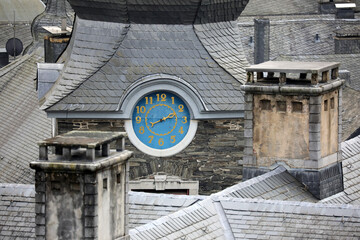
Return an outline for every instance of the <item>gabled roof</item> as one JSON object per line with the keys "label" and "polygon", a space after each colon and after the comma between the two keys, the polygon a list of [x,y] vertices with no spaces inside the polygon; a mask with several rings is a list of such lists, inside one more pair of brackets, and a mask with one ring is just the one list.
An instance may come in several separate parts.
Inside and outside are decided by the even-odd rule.
{"label": "gabled roof", "polygon": [[294,201],[317,202],[318,200],[308,191],[307,191],[306,187],[293,177],[284,167],[281,165],[272,171],[259,176],[237,184],[224,190],[220,192],[215,194],[215,195],[219,196],[237,198],[245,198],[273,200]]}
{"label": "gabled roof", "polygon": [[38,159],[38,147],[36,142],[51,136],[51,120],[47,118],[45,113],[39,109],[37,94],[34,85],[34,79],[36,78],[37,66],[37,62],[42,62],[43,58],[42,53],[44,48],[40,48],[36,51],[19,58],[14,62],[0,69],[0,138],[0,167],[1,171],[0,178],[0,182],[15,183],[34,183],[34,173],[29,167],[29,162],[33,161]]}
{"label": "gabled roof", "polygon": [[35,239],[35,190],[34,185],[8,184],[0,184],[0,239]]}
{"label": "gabled roof", "polygon": [[[289,201],[242,198],[241,194],[248,194],[256,191],[270,192],[273,187],[282,185],[281,177],[276,180],[275,176],[283,176],[284,171],[282,167],[256,178],[244,182],[213,195],[189,207],[129,231],[130,239],[206,239],[267,239],[296,238],[302,239],[327,238],[337,239],[354,237],[360,235],[360,206],[324,204],[295,201]],[[263,186],[258,184],[264,182]],[[276,192],[277,188],[272,191]],[[269,188],[267,190],[261,188]]]}
{"label": "gabled roof", "polygon": [[220,216],[218,214],[217,209],[213,201],[209,198],[187,208],[174,213],[149,223],[136,228],[129,231],[130,239],[144,240],[157,239],[157,240],[164,239],[181,239],[181,237],[186,237],[186,239],[226,239],[224,236],[224,231],[222,225]]}
{"label": "gabled roof", "polygon": [[188,207],[206,198],[205,196],[201,196],[197,195],[194,196],[190,195],[182,195],[160,194],[153,193],[135,192],[130,191],[129,194],[129,223],[128,228],[131,229],[145,224],[155,220],[161,217],[166,216],[183,208]]}
{"label": "gabled roof", "polygon": [[[64,71],[46,97],[44,103],[41,108],[48,111],[83,112],[118,111],[124,96],[134,83],[140,82],[143,77],[156,74],[165,74],[178,77],[193,87],[203,100],[207,111],[239,111],[243,109],[243,95],[240,90],[241,82],[245,80],[245,74],[243,67],[247,65],[247,61],[239,49],[233,50],[238,45],[231,42],[240,36],[234,23],[215,23],[203,26],[181,25],[155,25],[135,24],[127,25],[118,23],[100,22],[84,20],[78,18],[70,45],[71,53],[64,67]],[[208,34],[211,38],[204,38]]]}
{"label": "gabled roof", "polygon": [[235,239],[281,239],[285,238],[294,239],[319,239],[323,238],[330,239],[349,239],[360,235],[360,206],[340,205],[335,205],[301,202],[294,202],[266,200],[224,198],[220,198],[219,201],[222,207]]}

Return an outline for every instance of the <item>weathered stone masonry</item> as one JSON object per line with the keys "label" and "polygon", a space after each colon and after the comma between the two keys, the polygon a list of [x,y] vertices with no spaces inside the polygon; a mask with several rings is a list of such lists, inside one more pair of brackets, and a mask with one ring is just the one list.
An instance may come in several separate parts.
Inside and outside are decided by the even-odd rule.
{"label": "weathered stone masonry", "polygon": [[[341,139],[341,99],[342,93],[341,86],[345,81],[338,78],[338,71],[339,63],[320,63],[267,62],[248,67],[248,83],[242,86],[246,93],[245,98],[245,123],[244,138],[245,138],[243,179],[249,179],[271,170],[279,164],[283,164],[289,167],[288,171],[304,184],[315,197],[322,199],[335,194],[343,190],[340,143]],[[290,74],[300,74],[295,77]],[[253,72],[257,72],[256,79]],[[267,72],[267,77],[262,73]]]}
{"label": "weathered stone masonry", "polygon": [[[244,143],[244,124],[243,119],[230,119],[226,120],[215,120],[199,121],[198,130],[192,142],[185,150],[174,156],[165,158],[151,157],[141,152],[131,145],[130,141],[126,141],[126,148],[134,152],[134,156],[131,161],[130,175],[130,179],[135,179],[148,176],[157,172],[164,172],[170,175],[180,176],[183,180],[198,180],[200,185],[199,190],[199,194],[210,194],[223,189],[241,181],[242,177],[242,162]],[[60,134],[73,130],[91,130],[114,131],[124,131],[122,120],[88,120],[84,119],[78,120],[70,120],[58,119],[58,130]]]}
{"label": "weathered stone masonry", "polygon": [[[40,142],[40,156],[38,161],[31,162],[30,167],[36,170],[35,177],[35,191],[36,235],[37,239],[114,239],[128,234],[126,226],[128,211],[126,207],[128,188],[128,178],[129,168],[128,159],[132,156],[132,152],[122,149],[110,151],[109,146],[111,141],[118,142],[117,149],[122,142],[126,133],[92,132],[77,132],[70,133],[65,136],[59,136]],[[56,155],[48,156],[46,148],[52,146],[57,148]],[[95,149],[95,157],[91,161],[88,153]]]}

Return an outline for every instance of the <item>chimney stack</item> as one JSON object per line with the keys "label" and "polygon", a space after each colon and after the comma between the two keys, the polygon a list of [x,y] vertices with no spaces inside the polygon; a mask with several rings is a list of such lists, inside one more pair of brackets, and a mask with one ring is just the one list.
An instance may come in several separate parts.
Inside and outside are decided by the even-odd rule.
{"label": "chimney stack", "polygon": [[269,62],[251,66],[247,70],[247,83],[241,87],[245,92],[245,143],[243,176],[244,180],[251,178],[269,171],[280,164],[288,168],[289,172],[309,188],[310,192],[320,200],[343,190],[341,159],[341,101],[342,91],[341,87],[345,81],[338,78],[339,63],[313,62]]}
{"label": "chimney stack", "polygon": [[[129,168],[128,159],[132,156],[132,152],[124,150],[126,133],[73,131],[38,143],[39,147],[39,161],[30,163],[30,167],[36,170],[35,183],[36,239],[113,239],[127,235],[126,224],[127,208],[126,208],[128,185],[128,174]],[[117,150],[111,151],[109,145],[114,142]],[[55,154],[49,155],[49,147],[55,148]]]}

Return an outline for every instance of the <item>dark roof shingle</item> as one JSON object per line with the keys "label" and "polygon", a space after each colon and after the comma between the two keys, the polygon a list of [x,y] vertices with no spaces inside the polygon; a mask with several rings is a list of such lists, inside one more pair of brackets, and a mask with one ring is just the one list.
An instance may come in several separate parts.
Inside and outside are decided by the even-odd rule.
{"label": "dark roof shingle", "polygon": [[43,58],[42,54],[43,48],[41,48],[31,54],[19,58],[13,63],[8,65],[0,70],[0,123],[0,169],[7,169],[0,174],[0,182],[13,183],[34,183],[34,173],[29,167],[29,162],[33,161],[38,159],[38,147],[36,142],[51,136],[51,120],[47,118],[45,112],[41,111],[38,106],[38,100],[34,82],[37,72],[37,62],[42,62]]}

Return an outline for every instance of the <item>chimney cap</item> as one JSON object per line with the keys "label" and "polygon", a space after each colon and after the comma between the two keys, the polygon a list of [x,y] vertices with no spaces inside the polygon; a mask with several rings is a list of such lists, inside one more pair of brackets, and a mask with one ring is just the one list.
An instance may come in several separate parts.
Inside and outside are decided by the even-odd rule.
{"label": "chimney cap", "polygon": [[314,73],[314,72],[318,73],[336,68],[338,68],[340,64],[339,62],[302,62],[282,61],[269,61],[262,63],[250,66],[251,67],[246,68],[246,71],[261,72],[273,72],[294,73]]}
{"label": "chimney cap", "polygon": [[354,8],[356,7],[356,3],[338,3],[334,5],[336,6],[334,7],[339,8]]}
{"label": "chimney cap", "polygon": [[54,26],[42,26],[42,28],[54,35],[58,35],[67,34],[72,32],[72,28],[70,27],[66,27],[66,30],[64,31],[60,28],[62,27]]}

